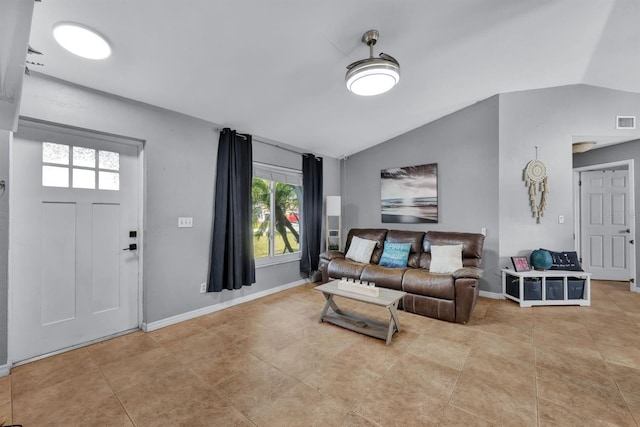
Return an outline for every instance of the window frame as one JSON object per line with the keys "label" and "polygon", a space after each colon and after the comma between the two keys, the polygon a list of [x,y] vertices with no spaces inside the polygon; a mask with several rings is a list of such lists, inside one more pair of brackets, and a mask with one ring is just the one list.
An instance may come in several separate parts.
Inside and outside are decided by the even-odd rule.
{"label": "window frame", "polygon": [[269,229],[269,256],[260,258],[254,258],[256,268],[298,261],[301,259],[302,225],[302,206],[303,202],[301,193],[298,200],[299,206],[299,249],[297,252],[281,254],[275,254],[275,235],[277,232],[275,229],[275,183],[277,182],[294,185],[302,188],[302,171],[294,169],[257,162],[253,161],[253,165],[252,178],[260,178],[269,181],[270,198]]}

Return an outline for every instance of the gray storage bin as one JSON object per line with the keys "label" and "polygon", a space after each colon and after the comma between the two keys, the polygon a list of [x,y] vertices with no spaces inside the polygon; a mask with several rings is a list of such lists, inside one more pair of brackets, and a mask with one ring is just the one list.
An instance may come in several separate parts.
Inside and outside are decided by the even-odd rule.
{"label": "gray storage bin", "polygon": [[568,299],[584,299],[584,289],[585,279],[568,279]]}
{"label": "gray storage bin", "polygon": [[[541,279],[537,278],[523,278],[524,300],[542,300],[542,292]],[[507,276],[506,285],[506,293],[516,298],[520,298],[519,291],[519,278],[514,276]]]}
{"label": "gray storage bin", "polygon": [[546,284],[545,288],[546,294],[546,300],[564,300],[564,282],[562,278],[546,278]]}

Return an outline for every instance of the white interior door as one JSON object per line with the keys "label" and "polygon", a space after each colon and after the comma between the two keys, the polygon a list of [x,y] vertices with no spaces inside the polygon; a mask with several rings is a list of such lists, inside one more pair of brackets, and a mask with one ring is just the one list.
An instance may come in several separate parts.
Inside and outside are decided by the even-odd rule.
{"label": "white interior door", "polygon": [[629,175],[627,170],[599,170],[581,172],[581,214],[582,234],[581,239],[582,245],[581,252],[583,269],[593,274],[592,279],[628,281],[633,277],[630,262],[631,246],[633,242],[633,218],[629,218],[629,214],[633,209],[629,204]]}
{"label": "white interior door", "polygon": [[139,262],[137,250],[122,250],[137,242],[139,220],[138,197],[139,191],[138,146],[115,142],[112,138],[22,121],[11,145],[12,165],[12,200],[10,206],[10,295],[11,299],[9,356],[14,363],[88,342],[138,327],[138,296]]}

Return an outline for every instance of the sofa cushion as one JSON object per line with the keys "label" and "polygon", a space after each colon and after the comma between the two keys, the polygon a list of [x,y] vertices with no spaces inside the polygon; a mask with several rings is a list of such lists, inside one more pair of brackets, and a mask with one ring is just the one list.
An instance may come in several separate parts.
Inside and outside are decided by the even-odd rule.
{"label": "sofa cushion", "polygon": [[364,239],[354,236],[351,241],[351,244],[345,256],[347,258],[357,262],[364,263],[369,263],[371,259],[371,256],[376,245],[376,242],[372,240]]}
{"label": "sofa cushion", "polygon": [[452,274],[439,274],[433,273],[420,269],[407,269],[402,280],[402,290],[408,293],[413,294],[451,300],[455,299],[455,282]]}
{"label": "sofa cushion", "polygon": [[403,268],[407,266],[407,262],[411,245],[411,243],[397,243],[386,241],[385,242],[382,256],[378,265],[382,266],[396,268]]}
{"label": "sofa cushion", "polygon": [[483,234],[475,233],[453,232],[429,231],[425,233],[423,244],[423,252],[420,257],[419,264],[420,268],[429,268],[431,260],[430,246],[435,245],[448,245],[463,244],[462,255],[463,265],[471,267],[480,267],[484,238]]}
{"label": "sofa cushion", "polygon": [[333,278],[342,278],[344,277],[354,279],[360,279],[361,274],[364,269],[368,264],[359,263],[349,260],[345,258],[335,258],[329,262],[327,267],[328,277]]}
{"label": "sofa cushion", "polygon": [[349,249],[352,239],[356,236],[363,239],[372,240],[376,242],[376,246],[371,257],[370,262],[374,264],[378,263],[382,254],[384,240],[388,230],[386,229],[364,229],[354,228],[349,231],[347,236],[345,250],[346,252]]}
{"label": "sofa cushion", "polygon": [[433,273],[452,273],[462,267],[462,244],[458,245],[431,246],[431,253],[432,257],[429,271]]}
{"label": "sofa cushion", "polygon": [[402,289],[403,274],[410,269],[402,268],[395,268],[379,266],[380,265],[369,264],[363,269],[361,276],[361,280],[370,282],[374,282],[377,287],[381,287],[398,290]]}

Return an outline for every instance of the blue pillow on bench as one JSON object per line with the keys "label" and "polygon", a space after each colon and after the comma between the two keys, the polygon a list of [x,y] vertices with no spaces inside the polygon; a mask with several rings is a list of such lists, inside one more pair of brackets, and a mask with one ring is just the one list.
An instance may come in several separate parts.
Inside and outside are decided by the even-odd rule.
{"label": "blue pillow on bench", "polygon": [[401,243],[385,242],[384,244],[383,253],[379,263],[380,266],[383,266],[395,268],[402,268],[406,267],[411,246],[411,243]]}

